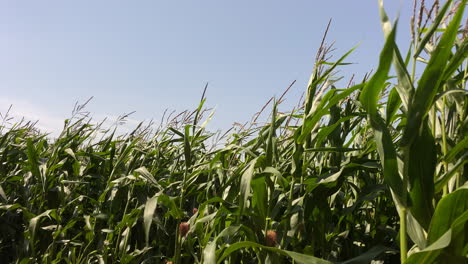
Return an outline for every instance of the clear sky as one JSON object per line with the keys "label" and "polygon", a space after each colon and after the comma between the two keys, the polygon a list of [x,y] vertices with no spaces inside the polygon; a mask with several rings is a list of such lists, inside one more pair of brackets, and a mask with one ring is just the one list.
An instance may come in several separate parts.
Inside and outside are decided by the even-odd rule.
{"label": "clear sky", "polygon": [[[313,66],[314,57],[329,19],[333,19],[327,43],[335,41],[335,59],[360,42],[359,48],[347,60],[356,64],[340,69],[347,80],[354,72],[358,80],[377,65],[379,52],[383,44],[377,0],[331,0],[327,1],[301,0],[282,1],[278,0],[208,0],[190,1],[146,0],[124,1],[110,0],[50,1],[0,1],[0,112],[4,112],[13,103],[13,115],[39,120],[40,127],[50,131],[57,130],[70,114],[76,101],[83,102],[90,97],[95,96],[87,108],[96,119],[136,111],[130,118],[137,120],[159,119],[165,109],[183,110],[196,108],[206,82],[209,82],[207,106],[216,108],[216,113],[210,125],[212,129],[226,129],[234,122],[246,122],[272,96],[279,96],[293,80],[297,80],[282,110],[289,110],[298,100],[306,85]],[[412,0],[386,0],[385,5],[392,20],[400,13],[398,40],[406,48],[409,37],[409,20],[412,10]]]}

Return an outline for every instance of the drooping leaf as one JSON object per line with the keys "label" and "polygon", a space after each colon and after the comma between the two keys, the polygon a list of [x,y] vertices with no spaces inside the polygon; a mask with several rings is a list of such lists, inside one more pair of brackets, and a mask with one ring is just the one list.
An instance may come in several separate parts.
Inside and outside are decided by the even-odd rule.
{"label": "drooping leaf", "polygon": [[34,245],[35,241],[36,243],[35,236],[37,229],[38,224],[42,217],[49,217],[50,219],[50,215],[55,209],[53,210],[47,210],[44,212],[30,219],[28,229],[30,236],[30,242],[32,246],[32,247],[34,251],[35,246]]}
{"label": "drooping leaf", "polygon": [[421,248],[421,250],[426,248],[426,236],[427,232],[426,231],[419,223],[414,217],[411,212],[410,210],[408,213],[407,211],[407,232],[412,241],[417,245],[420,250]]}
{"label": "drooping leaf", "polygon": [[137,169],[134,171],[138,173],[143,177],[150,183],[156,187],[158,187],[160,189],[162,188],[158,183],[152,174],[148,171],[146,167],[141,167]]}
{"label": "drooping leaf", "polygon": [[450,229],[436,241],[428,247],[423,250],[420,251],[411,255],[408,259],[406,263],[408,264],[425,263],[434,263],[436,259],[440,254],[442,249],[447,247],[450,243],[452,235],[452,233],[451,229]]}
{"label": "drooping leaf", "polygon": [[236,225],[232,225],[227,227],[223,230],[211,241],[209,241],[207,245],[203,251],[203,263],[212,264],[216,264],[216,253],[217,241],[222,238],[231,237],[237,234],[241,226]]}
{"label": "drooping leaf", "polygon": [[354,264],[367,263],[371,263],[373,259],[374,260],[381,254],[386,251],[393,251],[392,249],[384,246],[379,245],[373,247],[364,253],[356,257],[349,260],[342,262],[338,262],[341,264]]}
{"label": "drooping leaf", "polygon": [[235,251],[245,248],[258,248],[269,251],[277,253],[281,255],[286,256],[292,259],[298,263],[305,264],[331,264],[331,262],[318,258],[308,255],[291,251],[284,250],[273,247],[269,247],[258,244],[254,242],[248,241],[242,241],[230,245],[225,249],[222,255],[217,262],[219,264],[227,257]]}
{"label": "drooping leaf", "polygon": [[251,188],[251,181],[254,174],[255,168],[256,163],[258,158],[256,158],[252,160],[247,168],[244,172],[241,178],[240,187],[240,195],[239,199],[241,212],[241,216],[244,211],[246,207],[248,198],[250,194]]}
{"label": "drooping leaf", "polygon": [[148,199],[145,205],[144,213],[143,218],[144,226],[145,238],[146,246],[149,246],[149,240],[150,230],[153,220],[154,213],[157,206],[158,196],[159,195],[156,195],[149,199]]}

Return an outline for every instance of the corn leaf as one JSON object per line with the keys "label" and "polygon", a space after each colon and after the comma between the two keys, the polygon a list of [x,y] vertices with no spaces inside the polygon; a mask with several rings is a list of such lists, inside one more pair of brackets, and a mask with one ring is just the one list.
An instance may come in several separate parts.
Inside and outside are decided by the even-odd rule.
{"label": "corn leaf", "polygon": [[269,247],[258,244],[254,242],[248,241],[242,241],[230,245],[225,249],[222,255],[217,262],[219,264],[227,257],[234,252],[240,249],[247,248],[258,248],[269,251],[277,253],[281,255],[289,257],[295,261],[299,263],[306,264],[331,264],[331,262],[318,258],[312,256],[291,251],[284,250],[273,247]]}
{"label": "corn leaf", "polygon": [[403,184],[398,171],[396,151],[389,131],[378,112],[377,103],[381,92],[384,88],[385,84],[392,60],[394,48],[394,42],[396,31],[396,25],[395,25],[387,38],[383,49],[380,55],[380,59],[378,68],[376,72],[364,87],[359,98],[363,106],[368,113],[371,126],[374,132],[374,136],[380,159],[382,163],[384,178],[386,182],[394,192],[403,205],[407,205],[406,196],[406,190],[402,189]]}
{"label": "corn leaf", "polygon": [[445,32],[442,36],[436,48],[432,54],[428,63],[418,83],[418,87],[415,92],[414,96],[411,99],[408,111],[408,118],[401,142],[401,146],[409,146],[420,128],[423,121],[434,101],[434,99],[440,87],[446,80],[442,79],[445,68],[451,54],[451,47],[453,46],[463,14],[466,3],[466,0],[464,0]]}
{"label": "corn leaf", "polygon": [[157,206],[158,195],[156,195],[146,201],[143,218],[146,246],[149,246],[149,240],[150,230],[153,220],[154,213]]}

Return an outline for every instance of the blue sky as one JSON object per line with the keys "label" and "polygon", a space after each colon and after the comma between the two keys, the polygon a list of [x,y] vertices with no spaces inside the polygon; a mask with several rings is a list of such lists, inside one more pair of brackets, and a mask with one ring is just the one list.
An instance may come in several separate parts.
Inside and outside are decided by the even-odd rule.
{"label": "blue sky", "polygon": [[[4,112],[13,103],[13,115],[39,120],[39,127],[52,132],[59,129],[64,119],[69,117],[76,101],[83,102],[90,97],[95,96],[87,108],[97,120],[133,111],[129,125],[133,125],[139,120],[160,119],[165,108],[178,111],[196,108],[205,83],[209,82],[207,106],[216,108],[216,113],[210,125],[211,129],[226,129],[234,122],[245,122],[255,114],[271,96],[279,96],[293,80],[297,80],[282,108],[287,111],[296,104],[307,83],[321,38],[329,19],[333,19],[327,43],[335,42],[334,58],[338,57],[358,43],[359,47],[347,60],[356,64],[342,68],[340,73],[348,80],[354,72],[358,80],[377,65],[378,55],[383,43],[377,0],[281,1],[277,0],[237,1],[204,0],[196,1],[112,1],[108,0],[44,1],[1,1],[0,7],[0,112]],[[406,49],[409,36],[409,19],[412,8],[412,0],[387,0],[385,6],[392,19],[400,12],[398,40]]]}

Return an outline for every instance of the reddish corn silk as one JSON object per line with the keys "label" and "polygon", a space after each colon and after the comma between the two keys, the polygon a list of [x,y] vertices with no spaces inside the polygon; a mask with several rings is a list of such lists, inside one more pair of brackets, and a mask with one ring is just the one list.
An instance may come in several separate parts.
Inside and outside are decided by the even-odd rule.
{"label": "reddish corn silk", "polygon": [[183,223],[180,223],[179,228],[179,233],[181,237],[185,237],[186,236],[188,232],[190,227],[189,223],[185,222],[181,222]]}
{"label": "reddish corn silk", "polygon": [[275,231],[273,230],[268,230],[266,233],[266,245],[272,247],[276,245],[277,235]]}

